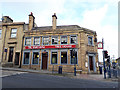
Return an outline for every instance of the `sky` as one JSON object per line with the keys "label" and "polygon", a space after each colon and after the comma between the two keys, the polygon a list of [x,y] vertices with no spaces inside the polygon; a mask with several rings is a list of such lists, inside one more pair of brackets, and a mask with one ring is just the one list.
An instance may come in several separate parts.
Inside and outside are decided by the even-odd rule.
{"label": "sky", "polygon": [[[35,17],[35,21],[38,27],[39,26],[51,26],[52,24],[52,16],[55,12],[56,14],[58,19],[57,20],[57,25],[78,25],[81,27],[87,28],[91,30],[96,31],[97,33],[98,42],[103,40],[101,39],[104,38],[104,49],[107,50],[108,50],[108,54],[109,54],[111,58],[118,58],[118,4],[119,0],[19,0],[0,0],[0,17],[5,16],[10,16],[14,21],[15,22],[24,22],[28,23],[28,15],[29,15],[31,11]],[[99,61],[102,61],[102,50],[99,49],[98,51],[99,55]]]}

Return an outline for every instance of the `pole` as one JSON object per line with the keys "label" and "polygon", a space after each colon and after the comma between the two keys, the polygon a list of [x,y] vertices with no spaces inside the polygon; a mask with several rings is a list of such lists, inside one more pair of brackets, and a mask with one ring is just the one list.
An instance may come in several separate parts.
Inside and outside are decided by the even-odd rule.
{"label": "pole", "polygon": [[73,51],[74,53],[74,76],[76,76],[76,70],[75,59],[75,50]]}
{"label": "pole", "polygon": [[108,57],[109,59],[109,78],[111,78],[111,74],[110,63],[110,56]]}
{"label": "pole", "polygon": [[106,70],[105,65],[105,61],[104,48],[104,39],[102,39],[103,49],[103,60],[104,72],[104,79],[106,79]]}

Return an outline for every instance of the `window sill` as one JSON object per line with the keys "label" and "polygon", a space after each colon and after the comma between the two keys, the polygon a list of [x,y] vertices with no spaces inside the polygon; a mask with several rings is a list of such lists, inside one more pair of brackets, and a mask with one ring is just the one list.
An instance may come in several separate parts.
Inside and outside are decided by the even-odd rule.
{"label": "window sill", "polygon": [[88,45],[86,46],[94,47],[94,45]]}
{"label": "window sill", "polygon": [[13,37],[8,38],[11,39],[18,39],[15,37],[11,38]]}

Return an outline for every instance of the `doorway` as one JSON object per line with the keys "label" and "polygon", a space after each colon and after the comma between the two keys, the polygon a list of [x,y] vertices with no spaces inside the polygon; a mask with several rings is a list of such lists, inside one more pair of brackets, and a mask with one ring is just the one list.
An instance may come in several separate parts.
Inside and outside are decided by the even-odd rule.
{"label": "doorway", "polygon": [[9,49],[9,57],[8,62],[12,62],[13,60],[13,53],[14,49],[15,48],[11,47]]}
{"label": "doorway", "polygon": [[94,71],[93,70],[93,56],[89,56],[89,62],[90,70]]}
{"label": "doorway", "polygon": [[18,52],[16,52],[15,57],[15,65],[19,65],[19,57],[20,53]]}
{"label": "doorway", "polygon": [[45,70],[47,69],[48,57],[48,52],[43,52],[42,55],[42,69]]}

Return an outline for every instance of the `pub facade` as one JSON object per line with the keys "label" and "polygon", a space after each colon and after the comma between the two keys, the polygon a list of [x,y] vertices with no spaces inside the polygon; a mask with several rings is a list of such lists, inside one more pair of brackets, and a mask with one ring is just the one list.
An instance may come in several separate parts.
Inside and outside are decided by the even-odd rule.
{"label": "pub facade", "polygon": [[22,55],[21,66],[22,68],[35,69],[39,70],[39,69],[43,70],[47,70],[51,71],[53,70],[58,71],[59,66],[63,66],[62,67],[63,72],[73,72],[74,70],[74,68],[75,66],[77,71],[81,70],[83,74],[84,73],[98,73],[98,61],[97,42],[97,36],[96,32],[79,26],[77,25],[65,25],[57,26],[57,18],[56,14],[52,15],[52,26],[39,27],[35,26],[35,18],[32,13],[29,16],[29,21],[28,30],[24,30],[23,42],[22,49]]}

